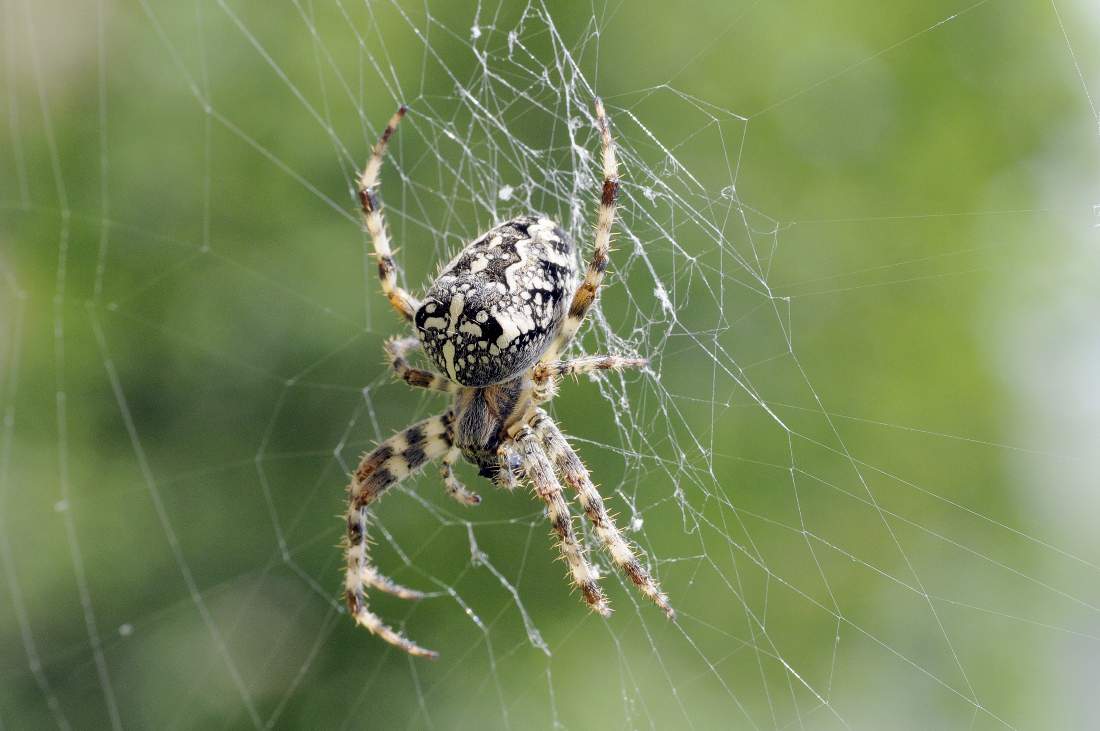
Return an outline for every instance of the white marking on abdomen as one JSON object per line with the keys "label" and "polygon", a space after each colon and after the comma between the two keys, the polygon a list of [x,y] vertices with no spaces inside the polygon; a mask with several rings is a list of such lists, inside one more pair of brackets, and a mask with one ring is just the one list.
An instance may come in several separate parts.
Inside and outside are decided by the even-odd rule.
{"label": "white marking on abdomen", "polygon": [[523,283],[518,279],[518,275],[523,272],[533,257],[530,246],[532,242],[529,238],[515,242],[515,248],[518,259],[516,262],[506,268],[504,273],[507,284],[506,291],[518,292],[523,290]]}
{"label": "white marking on abdomen", "polygon": [[513,340],[523,333],[527,332],[534,328],[534,322],[527,307],[515,310],[501,311],[494,315],[502,329],[502,333],[497,339],[496,344],[502,349],[506,349]]}
{"label": "white marking on abdomen", "polygon": [[459,319],[462,313],[466,297],[462,294],[455,294],[451,301],[449,310],[447,336],[454,335]]}
{"label": "white marking on abdomen", "polygon": [[489,263],[488,258],[484,255],[478,255],[470,264],[470,273],[475,274],[487,268]]}
{"label": "white marking on abdomen", "polygon": [[455,351],[455,345],[449,340],[444,343],[442,349],[445,363],[445,367],[451,379],[456,381],[457,380],[454,361]]}
{"label": "white marking on abdomen", "polygon": [[445,318],[435,317],[425,318],[423,327],[426,329],[444,329],[447,325],[449,321]]}

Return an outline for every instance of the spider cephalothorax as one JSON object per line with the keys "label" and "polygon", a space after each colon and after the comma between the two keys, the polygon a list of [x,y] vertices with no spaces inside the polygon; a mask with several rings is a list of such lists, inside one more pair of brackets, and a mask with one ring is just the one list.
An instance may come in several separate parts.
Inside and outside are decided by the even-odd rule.
{"label": "spider cephalothorax", "polygon": [[[469,506],[480,502],[480,497],[466,489],[452,473],[460,455],[479,468],[479,474],[508,489],[528,480],[545,507],[573,581],[591,608],[605,616],[612,612],[577,537],[559,477],[576,493],[582,508],[616,565],[671,618],[674,614],[667,598],[614,524],[578,455],[540,405],[552,398],[561,376],[601,370],[643,366],[646,360],[607,356],[587,356],[565,361],[556,359],[576,332],[595,299],[606,269],[618,187],[614,147],[602,104],[596,100],[596,121],[602,137],[604,178],[599,207],[593,257],[578,287],[574,243],[551,219],[523,215],[504,222],[469,244],[442,270],[421,303],[397,285],[396,270],[376,193],[385,146],[406,111],[402,106],[388,124],[357,184],[364,222],[373,242],[384,293],[398,313],[417,328],[418,338],[393,339],[385,345],[392,368],[408,385],[453,395],[449,410],[404,429],[362,457],[350,483],[347,519],[345,597],[356,622],[412,655],[436,657],[382,622],[367,606],[368,586],[410,600],[423,594],[395,583],[375,570],[368,557],[368,506],[391,487],[437,458],[442,461],[441,474],[448,494]],[[411,368],[405,354],[421,345],[443,374]]]}

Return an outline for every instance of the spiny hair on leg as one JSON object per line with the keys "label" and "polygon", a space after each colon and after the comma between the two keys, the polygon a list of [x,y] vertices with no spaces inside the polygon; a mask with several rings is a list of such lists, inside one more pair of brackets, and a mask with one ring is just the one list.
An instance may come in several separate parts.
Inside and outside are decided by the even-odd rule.
{"label": "spiny hair on leg", "polygon": [[576,491],[583,510],[595,529],[597,535],[615,563],[642,592],[647,597],[661,608],[669,619],[675,619],[675,612],[665,594],[647,570],[639,561],[632,546],[624,537],[607,511],[602,498],[592,482],[588,471],[561,431],[545,412],[539,409],[531,423],[532,427],[540,436],[542,445],[562,476],[566,484]]}
{"label": "spiny hair on leg", "polygon": [[357,190],[360,206],[363,226],[370,236],[377,261],[382,290],[393,307],[406,321],[411,321],[420,303],[397,284],[397,266],[394,260],[377,191],[380,173],[388,140],[405,114],[407,108],[402,105],[392,117],[372,151],[371,156],[357,182]]}
{"label": "spiny hair on leg", "polygon": [[346,517],[346,550],[345,597],[350,612],[357,623],[388,642],[413,655],[435,658],[437,654],[418,645],[386,625],[368,609],[366,588],[370,586],[402,598],[419,599],[424,594],[397,584],[377,571],[370,561],[368,551],[369,506],[389,489],[417,471],[430,461],[443,456],[451,448],[450,433],[453,416],[448,412],[420,422],[392,436],[362,458],[349,485],[349,502]]}
{"label": "spiny hair on leg", "polygon": [[545,503],[549,522],[554,533],[562,556],[567,563],[574,586],[579,589],[590,608],[605,617],[612,613],[611,607],[598,582],[598,574],[587,560],[584,551],[573,530],[572,518],[560,484],[554,474],[553,468],[539,444],[539,440],[531,429],[525,427],[516,436],[518,451],[523,461],[523,468],[536,493]]}

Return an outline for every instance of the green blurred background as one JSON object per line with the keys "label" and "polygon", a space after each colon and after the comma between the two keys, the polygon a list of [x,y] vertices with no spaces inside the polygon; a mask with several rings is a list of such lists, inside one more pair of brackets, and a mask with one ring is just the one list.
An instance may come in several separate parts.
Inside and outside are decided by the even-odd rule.
{"label": "green blurred background", "polygon": [[[4,0],[0,156],[0,550],[0,724],[5,728],[968,728],[1091,728],[1100,716],[1100,486],[1096,477],[1100,422],[1100,213],[1100,12],[1089,2],[518,3]],[[581,350],[647,354],[646,373],[567,384],[553,409],[681,613],[673,626],[609,570],[604,582],[618,611],[609,621],[591,616],[564,581],[537,504],[527,493],[503,494],[460,469],[486,502],[468,511],[446,499],[432,470],[378,505],[375,558],[397,580],[432,593],[416,606],[378,597],[376,611],[443,656],[436,664],[410,660],[351,624],[339,605],[342,489],[360,451],[444,403],[394,383],[383,366],[380,343],[403,330],[381,296],[348,183],[398,101],[411,105],[383,174],[383,198],[408,287],[421,291],[440,262],[493,222],[532,209],[557,217],[587,248],[597,188],[590,107],[595,92],[607,99],[623,161],[624,199],[612,275]]]}

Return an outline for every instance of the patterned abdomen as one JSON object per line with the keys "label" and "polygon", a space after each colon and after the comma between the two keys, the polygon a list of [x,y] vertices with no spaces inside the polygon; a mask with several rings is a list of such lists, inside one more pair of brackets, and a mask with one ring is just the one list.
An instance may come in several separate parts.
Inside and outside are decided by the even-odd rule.
{"label": "patterned abdomen", "polygon": [[550,344],[564,316],[577,274],[573,244],[568,235],[549,219],[523,215],[501,224],[466,246],[440,273],[414,317],[425,352],[451,380],[466,386],[482,387],[513,378],[535,363]]}

